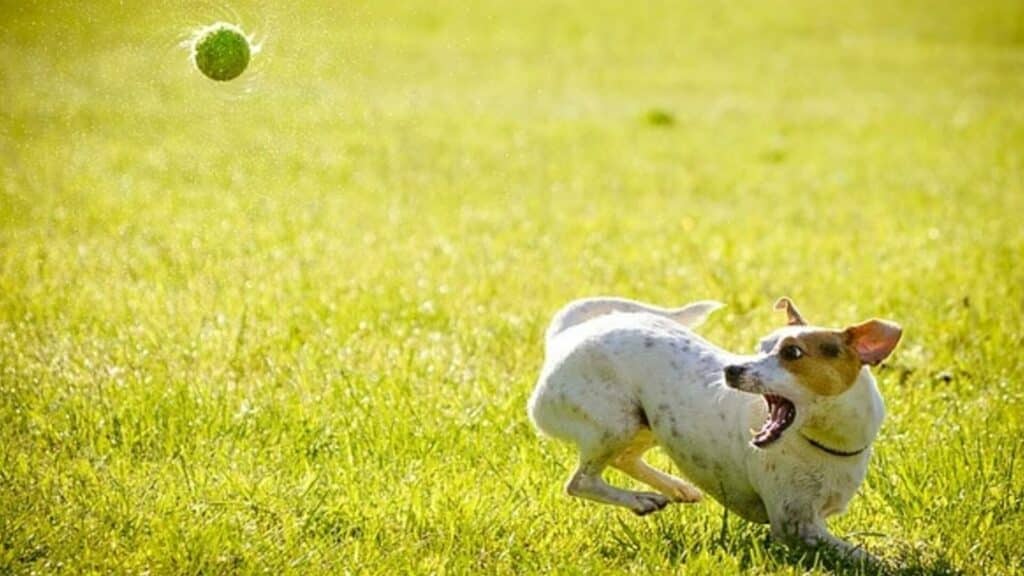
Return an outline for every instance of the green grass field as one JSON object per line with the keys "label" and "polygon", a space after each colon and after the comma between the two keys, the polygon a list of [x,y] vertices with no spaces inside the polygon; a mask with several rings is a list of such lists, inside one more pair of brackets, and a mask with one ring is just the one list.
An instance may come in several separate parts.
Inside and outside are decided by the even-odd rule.
{"label": "green grass field", "polygon": [[0,573],[565,573],[793,574],[849,570],[850,565],[767,542],[767,527],[748,524],[711,501],[646,517],[568,498],[561,489],[575,458],[570,447],[536,436],[524,406],[542,359],[542,333],[551,314],[575,297],[612,293],[670,306],[708,297],[728,303],[701,331],[722,346],[746,352],[782,319],[770,304],[785,293],[816,323],[837,326],[880,315],[904,324],[905,339],[877,377],[889,410],[864,487],[832,529],[908,573],[1024,574],[1024,4],[1018,1],[666,2],[490,2],[356,2],[290,7],[285,3],[235,4],[239,19],[264,42],[249,71],[231,84],[216,84],[192,70],[179,43],[192,28],[233,16],[218,4],[2,2],[0,46]]}

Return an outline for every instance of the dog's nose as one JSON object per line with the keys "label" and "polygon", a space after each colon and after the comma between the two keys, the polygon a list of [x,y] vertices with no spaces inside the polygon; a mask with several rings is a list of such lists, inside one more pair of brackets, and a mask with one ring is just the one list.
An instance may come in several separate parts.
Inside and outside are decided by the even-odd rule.
{"label": "dog's nose", "polygon": [[724,371],[725,373],[727,383],[731,384],[735,384],[742,375],[745,370],[745,367],[740,365],[730,365],[725,367]]}

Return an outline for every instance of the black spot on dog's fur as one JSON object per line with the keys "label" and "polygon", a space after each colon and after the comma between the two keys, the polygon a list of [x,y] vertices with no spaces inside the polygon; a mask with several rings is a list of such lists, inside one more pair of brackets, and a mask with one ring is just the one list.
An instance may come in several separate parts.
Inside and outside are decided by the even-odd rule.
{"label": "black spot on dog's fur", "polygon": [[678,341],[674,340],[670,343],[672,348],[678,351],[688,351],[690,347],[688,343],[684,341]]}

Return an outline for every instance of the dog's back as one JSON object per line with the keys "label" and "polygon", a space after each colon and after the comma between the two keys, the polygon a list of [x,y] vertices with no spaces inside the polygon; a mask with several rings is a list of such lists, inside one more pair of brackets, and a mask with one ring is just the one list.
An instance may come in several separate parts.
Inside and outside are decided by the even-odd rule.
{"label": "dog's back", "polygon": [[708,300],[694,302],[679,308],[662,308],[623,298],[607,297],[596,297],[576,300],[568,304],[555,314],[546,332],[546,342],[548,346],[555,337],[571,327],[601,316],[616,313],[635,313],[644,312],[668,318],[688,328],[694,328],[702,324],[711,313],[723,306],[720,302]]}

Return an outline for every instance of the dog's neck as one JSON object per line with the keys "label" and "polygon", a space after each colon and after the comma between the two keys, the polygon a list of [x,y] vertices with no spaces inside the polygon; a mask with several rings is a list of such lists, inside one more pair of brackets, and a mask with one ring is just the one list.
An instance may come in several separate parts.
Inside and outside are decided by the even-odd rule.
{"label": "dog's neck", "polygon": [[863,451],[870,446],[877,434],[884,417],[884,405],[870,370],[865,366],[861,370],[854,385],[848,390],[840,395],[819,400],[799,431],[807,439],[836,453],[855,454]]}

